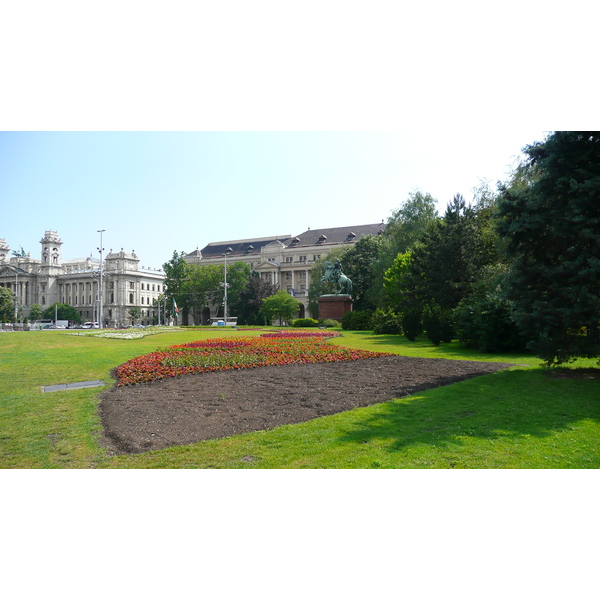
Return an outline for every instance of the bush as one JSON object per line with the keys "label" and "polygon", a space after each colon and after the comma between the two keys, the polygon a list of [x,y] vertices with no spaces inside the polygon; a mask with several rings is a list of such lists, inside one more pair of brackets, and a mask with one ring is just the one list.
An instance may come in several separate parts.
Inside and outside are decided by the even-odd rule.
{"label": "bush", "polygon": [[450,343],[454,333],[452,323],[452,311],[443,309],[437,304],[433,304],[425,307],[423,314],[423,326],[428,337],[434,345],[438,346],[441,342]]}
{"label": "bush", "polygon": [[401,325],[401,317],[392,311],[384,311],[378,308],[373,315],[371,321],[371,325],[375,334],[401,334],[402,330]]}
{"label": "bush", "polygon": [[514,350],[525,350],[525,343],[519,333],[518,327],[512,318],[512,303],[499,292],[495,292],[479,296],[473,296],[463,299],[454,310],[453,314],[455,326],[459,341],[468,347],[475,348],[483,352],[504,352]]}
{"label": "bush", "polygon": [[416,337],[420,335],[423,331],[422,316],[422,312],[416,308],[412,310],[407,310],[402,316],[401,321],[402,329],[406,338],[410,341],[415,341]]}
{"label": "bush", "polygon": [[300,318],[292,321],[291,325],[294,327],[317,327],[319,323],[316,319],[308,318]]}
{"label": "bush", "polygon": [[320,319],[319,321],[319,325],[328,328],[336,327],[340,327],[341,323],[336,320],[332,319]]}
{"label": "bush", "polygon": [[353,311],[346,313],[342,319],[341,325],[344,330],[368,330],[372,328],[371,323],[371,318],[374,311],[368,310],[362,311]]}

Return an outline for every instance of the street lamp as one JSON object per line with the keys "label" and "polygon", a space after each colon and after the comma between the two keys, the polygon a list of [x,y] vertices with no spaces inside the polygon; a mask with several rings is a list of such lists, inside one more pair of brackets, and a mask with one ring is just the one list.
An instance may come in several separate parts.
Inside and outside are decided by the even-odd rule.
{"label": "street lamp", "polygon": [[224,256],[225,257],[224,272],[224,325],[227,326],[228,309],[227,300],[227,291],[228,287],[227,280],[227,255],[233,252],[232,248],[228,247],[225,251]]}
{"label": "street lamp", "polygon": [[102,233],[107,230],[97,230],[98,233],[100,233],[100,246],[98,249],[100,253],[100,269],[99,292],[99,328],[103,330],[103,253],[104,248],[102,246]]}
{"label": "street lamp", "polygon": [[18,273],[15,267],[15,278],[14,309],[14,319],[15,327],[18,319]]}

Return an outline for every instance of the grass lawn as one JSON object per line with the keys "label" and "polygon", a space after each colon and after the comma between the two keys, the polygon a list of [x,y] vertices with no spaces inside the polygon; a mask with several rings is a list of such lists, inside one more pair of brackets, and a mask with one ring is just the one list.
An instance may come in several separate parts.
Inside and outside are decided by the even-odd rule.
{"label": "grass lawn", "polygon": [[[100,426],[97,414],[97,398],[100,388],[43,393],[41,386],[99,379],[112,383],[110,370],[132,358],[166,346],[214,337],[256,335],[254,331],[227,330],[206,328],[164,333],[131,340],[71,336],[59,331],[0,333],[0,468],[263,468],[276,469],[299,468],[413,468],[528,468],[598,468],[600,464],[600,380],[581,370],[576,377],[551,377],[536,358],[521,354],[487,355],[466,349],[455,343],[435,347],[423,339],[412,343],[400,336],[376,336],[369,332],[347,332],[330,342],[349,347],[423,357],[512,362],[520,367],[372,406],[276,429],[131,456],[108,457],[96,441]],[[596,367],[595,361],[579,361],[570,369]]]}

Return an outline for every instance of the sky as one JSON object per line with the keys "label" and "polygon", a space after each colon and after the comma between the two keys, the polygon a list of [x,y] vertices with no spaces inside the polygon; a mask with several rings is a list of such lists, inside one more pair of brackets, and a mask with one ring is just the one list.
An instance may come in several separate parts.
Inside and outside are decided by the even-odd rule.
{"label": "sky", "polygon": [[471,200],[474,188],[486,180],[494,189],[497,181],[505,179],[524,146],[545,138],[544,130],[524,129],[431,136],[414,131],[398,132],[0,132],[0,238],[6,239],[12,251],[22,248],[38,259],[45,230],[57,231],[63,242],[63,259],[99,256],[100,230],[105,251],[135,250],[143,267],[159,268],[177,251],[190,252],[211,242],[280,235],[295,235],[313,229],[383,222],[417,188],[436,197],[440,213],[457,192]]}

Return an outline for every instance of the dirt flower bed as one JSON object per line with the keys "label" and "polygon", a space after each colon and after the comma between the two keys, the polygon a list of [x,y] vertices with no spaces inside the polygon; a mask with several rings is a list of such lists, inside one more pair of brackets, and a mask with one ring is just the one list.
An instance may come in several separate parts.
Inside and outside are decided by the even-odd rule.
{"label": "dirt flower bed", "polygon": [[383,353],[349,349],[325,343],[327,339],[340,335],[334,332],[281,332],[267,333],[255,338],[223,338],[172,346],[143,356],[137,357],[118,367],[116,371],[118,386],[131,385],[194,373],[261,367],[272,365],[300,364],[349,361],[387,355]]}
{"label": "dirt flower bed", "polygon": [[[103,427],[102,444],[112,453],[136,453],[270,428],[307,420],[381,402],[507,368],[510,364],[415,358],[350,350],[324,343],[323,336],[278,336],[272,337],[211,341],[173,347],[146,361],[135,359],[117,369],[118,385],[102,394],[100,408]],[[132,364],[140,366],[145,375],[136,383]]]}

